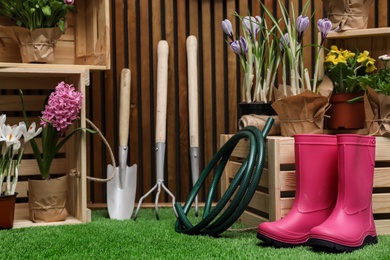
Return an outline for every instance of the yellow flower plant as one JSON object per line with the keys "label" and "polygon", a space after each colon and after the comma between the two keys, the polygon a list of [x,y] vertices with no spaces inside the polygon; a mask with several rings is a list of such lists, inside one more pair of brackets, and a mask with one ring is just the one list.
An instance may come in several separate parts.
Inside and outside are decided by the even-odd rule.
{"label": "yellow flower plant", "polygon": [[359,51],[353,52],[349,50],[343,49],[333,45],[325,58],[325,73],[330,78],[334,85],[334,93],[353,93],[362,91],[366,87],[364,83],[363,78],[376,70],[375,61],[367,50],[364,50],[361,54]]}

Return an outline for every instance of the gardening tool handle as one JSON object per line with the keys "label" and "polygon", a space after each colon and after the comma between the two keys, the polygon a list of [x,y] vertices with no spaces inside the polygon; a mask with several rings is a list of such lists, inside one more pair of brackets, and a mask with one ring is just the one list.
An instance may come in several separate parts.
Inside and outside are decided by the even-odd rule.
{"label": "gardening tool handle", "polygon": [[156,124],[156,142],[165,143],[166,137],[166,127],[167,105],[167,93],[168,71],[168,59],[169,49],[168,42],[164,40],[160,40],[158,44],[157,49],[158,60],[157,67],[157,101]]}
{"label": "gardening tool handle", "polygon": [[190,141],[190,147],[199,147],[198,118],[198,90],[197,57],[197,38],[192,35],[187,38],[186,45],[187,50],[188,82],[188,92],[189,114]]}
{"label": "gardening tool handle", "polygon": [[121,72],[120,92],[120,96],[119,119],[119,145],[122,146],[127,146],[128,144],[129,129],[130,111],[130,91],[131,77],[131,73],[130,69],[124,68]]}

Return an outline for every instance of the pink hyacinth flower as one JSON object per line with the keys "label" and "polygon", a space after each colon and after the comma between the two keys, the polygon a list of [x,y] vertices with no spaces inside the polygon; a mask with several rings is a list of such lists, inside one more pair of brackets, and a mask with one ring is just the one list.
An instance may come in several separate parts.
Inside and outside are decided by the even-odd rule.
{"label": "pink hyacinth flower", "polygon": [[44,111],[42,111],[42,119],[40,124],[46,127],[47,123],[45,120],[49,121],[58,132],[61,137],[64,134],[70,125],[76,120],[81,109],[82,101],[83,97],[81,93],[75,90],[72,84],[70,85],[63,82],[59,83],[54,92],[51,93]]}

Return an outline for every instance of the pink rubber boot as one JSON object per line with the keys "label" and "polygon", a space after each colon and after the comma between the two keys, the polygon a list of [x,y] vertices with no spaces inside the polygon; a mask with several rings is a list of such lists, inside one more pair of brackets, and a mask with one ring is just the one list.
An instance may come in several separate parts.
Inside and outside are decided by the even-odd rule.
{"label": "pink rubber boot", "polygon": [[263,222],[258,227],[257,238],[263,240],[266,244],[278,247],[289,247],[301,245],[305,245],[309,237],[309,233],[311,229],[326,220],[333,210],[337,196],[337,140],[336,136],[315,134],[298,134],[294,136],[295,142],[296,187],[296,192],[293,206],[289,213],[283,218],[274,222]]}
{"label": "pink rubber boot", "polygon": [[373,217],[372,206],[372,195],[373,179],[375,160],[375,137],[349,134],[337,136],[338,142],[338,170],[339,174],[338,181],[339,182],[337,203],[331,215],[325,222],[311,230],[308,245],[322,249],[349,252],[360,248],[368,244],[373,244],[377,243],[376,230]]}

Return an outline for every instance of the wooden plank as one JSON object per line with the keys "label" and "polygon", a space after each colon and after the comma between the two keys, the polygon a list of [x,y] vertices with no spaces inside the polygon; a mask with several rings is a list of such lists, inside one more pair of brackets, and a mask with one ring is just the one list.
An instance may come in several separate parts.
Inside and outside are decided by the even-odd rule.
{"label": "wooden plank", "polygon": [[253,227],[257,227],[260,223],[268,221],[269,220],[265,218],[248,211],[244,211],[242,215],[241,215],[239,219],[242,223],[246,224],[249,228]]}
{"label": "wooden plank", "polygon": [[373,186],[374,188],[383,187],[390,187],[390,177],[389,179],[390,171],[390,167],[386,167],[382,168],[375,168],[374,171],[374,181]]}
{"label": "wooden plank", "polygon": [[263,192],[256,191],[254,194],[252,199],[248,205],[248,207],[259,210],[266,213],[269,213],[270,208],[269,207],[270,203],[268,194],[267,194]]}
{"label": "wooden plank", "polygon": [[390,233],[390,220],[386,219],[384,220],[375,220],[376,231],[378,235],[389,235]]}
{"label": "wooden plank", "polygon": [[372,203],[373,213],[376,214],[386,213],[390,213],[390,195],[389,193],[377,194],[374,193],[372,196]]}
{"label": "wooden plank", "polygon": [[296,187],[296,175],[294,171],[280,171],[280,187],[281,191],[295,191]]}
{"label": "wooden plank", "polygon": [[69,214],[67,218],[65,221],[55,222],[51,222],[35,223],[29,220],[28,203],[24,203],[20,204],[16,204],[15,207],[15,211],[14,224],[13,228],[20,228],[29,227],[44,226],[61,225],[74,224],[78,224],[82,223],[81,221],[77,219],[70,215]]}

